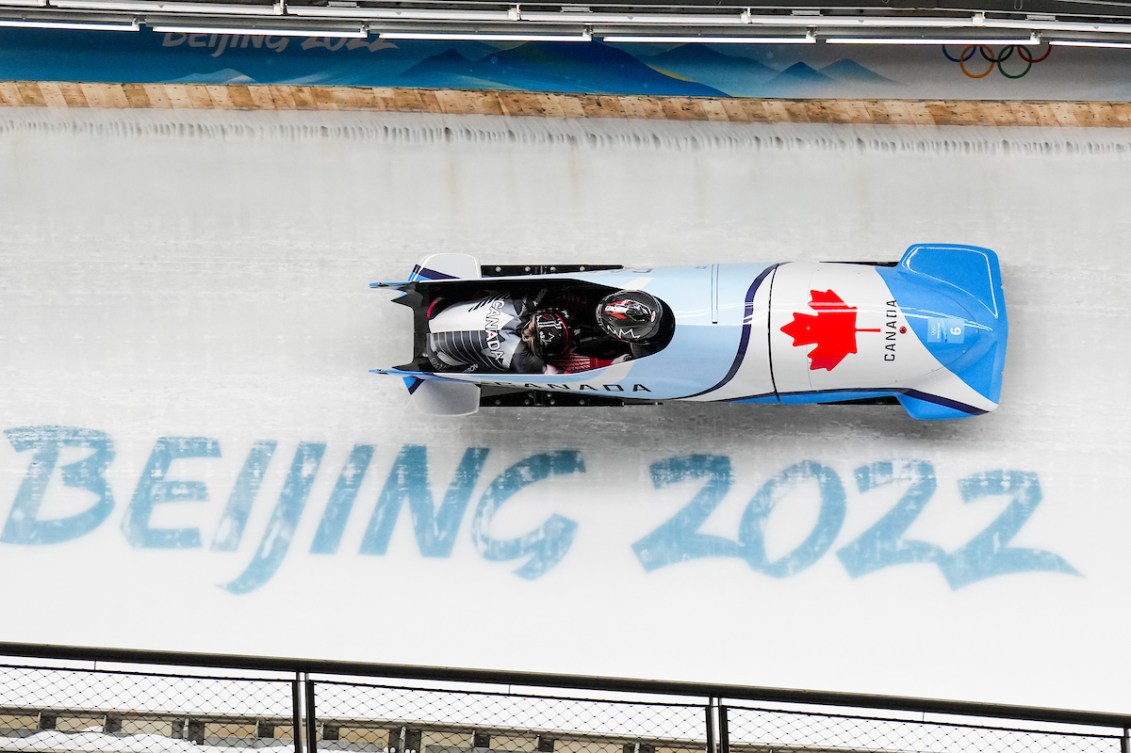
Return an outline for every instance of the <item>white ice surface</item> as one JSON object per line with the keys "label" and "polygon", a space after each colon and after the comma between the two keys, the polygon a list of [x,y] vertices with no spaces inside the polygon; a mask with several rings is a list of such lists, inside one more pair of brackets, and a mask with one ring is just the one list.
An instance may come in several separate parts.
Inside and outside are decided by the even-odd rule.
{"label": "white ice surface", "polygon": [[[723,682],[1125,711],[1131,706],[1125,633],[1131,556],[1127,497],[1129,429],[1126,237],[1131,233],[1131,137],[1116,131],[939,130],[552,122],[361,115],[38,113],[12,110],[0,120],[0,429],[54,425],[94,428],[112,437],[116,456],[106,473],[115,508],[96,530],[68,542],[35,546],[0,540],[1,640],[207,651]],[[427,252],[462,250],[490,262],[618,262],[628,264],[829,259],[896,259],[908,244],[923,241],[975,243],[1001,254],[1013,334],[1000,410],[961,422],[916,423],[898,409],[674,405],[617,410],[495,411],[453,421],[419,415],[399,383],[366,373],[403,344],[369,280],[400,278]],[[828,465],[847,488],[847,515],[834,545],[811,566],[789,577],[771,578],[735,558],[701,558],[646,573],[631,547],[693,499],[700,480],[655,488],[648,468],[663,459],[694,454],[722,455],[733,465],[733,487],[700,531],[733,540],[748,502],[769,478],[800,460]],[[994,469],[1036,472],[1044,499],[1011,544],[1056,553],[1081,574],[1009,573],[953,590],[932,564],[909,564],[851,579],[834,554],[888,511],[904,486],[857,492],[854,469],[888,459],[929,461],[939,489],[906,534],[954,551],[1005,509],[1004,497],[962,504],[958,479]],[[438,505],[466,448],[490,448],[449,557],[421,557],[405,505],[385,556],[358,554],[365,527],[399,450],[410,443],[427,446],[432,495]],[[586,471],[539,482],[500,505],[487,533],[496,540],[520,536],[555,514],[578,523],[573,542],[559,564],[532,581],[513,574],[522,562],[486,560],[472,521],[491,480],[530,454],[578,450]],[[176,460],[168,478],[206,482],[210,501],[154,505],[151,528],[199,530],[203,546],[172,549],[131,547],[121,527],[143,467],[161,436],[217,439],[222,457]],[[275,576],[246,595],[225,591],[260,545],[298,443],[325,442],[327,451],[285,558]],[[211,550],[225,503],[253,441],[279,441],[238,551]],[[377,448],[336,555],[308,553],[338,472],[355,442]],[[809,492],[782,497],[765,530],[767,557],[776,560],[802,541],[817,517]],[[0,525],[7,519],[32,455],[0,440]],[[39,517],[61,519],[90,507],[92,494],[62,487],[56,468]],[[84,456],[67,448],[60,464]]]}

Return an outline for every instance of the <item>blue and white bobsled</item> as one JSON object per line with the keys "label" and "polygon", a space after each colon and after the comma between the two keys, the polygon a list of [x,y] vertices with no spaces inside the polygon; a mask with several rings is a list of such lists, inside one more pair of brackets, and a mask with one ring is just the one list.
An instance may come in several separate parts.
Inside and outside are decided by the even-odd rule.
{"label": "blue and white bobsled", "polygon": [[[475,412],[482,405],[618,405],[679,400],[742,403],[804,403],[899,402],[914,419],[961,418],[992,411],[999,403],[1008,330],[998,257],[988,249],[961,245],[925,244],[911,246],[898,263],[858,262],[699,265],[667,268],[571,267],[481,267],[472,256],[442,253],[425,258],[406,281],[371,285],[400,292],[395,301],[414,310],[416,359],[407,365],[372,371],[403,378],[413,398],[426,412],[457,415]],[[668,330],[662,347],[599,367],[568,373],[523,374],[481,369],[464,372],[431,369],[423,356],[433,301],[470,301],[495,294],[551,301],[561,291],[593,300],[620,290],[643,290],[662,302]]]}

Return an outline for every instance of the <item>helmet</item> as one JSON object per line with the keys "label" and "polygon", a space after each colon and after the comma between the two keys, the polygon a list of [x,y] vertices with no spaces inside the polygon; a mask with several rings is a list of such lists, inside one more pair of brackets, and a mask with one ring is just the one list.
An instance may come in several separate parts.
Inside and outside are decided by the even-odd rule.
{"label": "helmet", "polygon": [[535,326],[535,334],[532,345],[535,354],[544,359],[558,356],[565,352],[569,343],[570,335],[567,320],[563,312],[556,310],[544,310],[536,312],[533,319]]}
{"label": "helmet", "polygon": [[633,290],[622,290],[607,296],[598,303],[596,314],[599,325],[608,334],[622,341],[635,342],[645,341],[654,337],[660,332],[661,323],[662,304],[650,294],[643,291]]}

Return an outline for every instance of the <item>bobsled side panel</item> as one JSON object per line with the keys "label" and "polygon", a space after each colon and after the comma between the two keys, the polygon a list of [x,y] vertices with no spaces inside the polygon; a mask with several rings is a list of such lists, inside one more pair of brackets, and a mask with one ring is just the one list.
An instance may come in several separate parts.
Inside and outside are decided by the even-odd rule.
{"label": "bobsled side panel", "polygon": [[846,390],[831,390],[820,392],[789,393],[779,394],[778,398],[782,404],[796,404],[842,402],[872,399],[893,395],[892,391],[861,390],[844,389]]}
{"label": "bobsled side panel", "polygon": [[712,371],[717,377],[712,381],[705,378],[697,390],[685,394],[685,399],[698,401],[761,400],[768,395],[775,401],[773,380],[770,370],[769,345],[767,334],[772,283],[777,265],[734,265],[718,266],[714,311],[709,325],[705,324],[700,332],[710,329],[726,332],[729,339],[729,364]]}
{"label": "bobsled side panel", "polygon": [[[931,348],[922,322],[924,305],[935,311],[955,310],[948,298],[921,281],[928,279],[891,267],[834,263],[792,263],[781,265],[775,279],[771,309],[771,351],[774,379],[783,402],[829,402],[841,391],[900,393],[919,391],[955,406],[965,415],[991,410],[997,404],[950,372]],[[969,344],[955,344],[954,354],[969,358]]]}
{"label": "bobsled side panel", "polygon": [[873,266],[835,263],[789,263],[780,265],[773,284],[769,333],[773,374],[779,394],[844,390],[897,388],[939,367],[936,362],[923,352],[907,323],[901,300],[893,294]]}

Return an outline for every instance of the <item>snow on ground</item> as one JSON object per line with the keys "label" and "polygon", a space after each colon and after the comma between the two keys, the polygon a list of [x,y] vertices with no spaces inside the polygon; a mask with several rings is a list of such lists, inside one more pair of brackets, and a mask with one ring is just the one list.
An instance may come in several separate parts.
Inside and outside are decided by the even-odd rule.
{"label": "snow on ground", "polygon": [[[202,746],[187,740],[178,740],[159,735],[145,734],[120,737],[108,736],[96,731],[69,733],[54,731],[43,731],[24,738],[0,738],[0,750],[23,751],[51,751],[55,753],[64,753],[111,750],[126,753],[138,752],[159,753],[210,753],[221,750],[232,750],[225,746]],[[294,751],[292,743],[254,749],[268,751]]]}
{"label": "snow on ground", "polygon": [[[20,609],[4,610],[0,639],[708,681],[1116,710],[1131,703],[1122,637],[1131,551],[1126,547],[1129,410],[1121,395],[1129,360],[1123,239],[1131,228],[1130,138],[1119,132],[800,127],[533,121],[357,114],[7,113],[0,113],[0,425],[0,564],[17,578]],[[917,424],[897,409],[674,404],[626,409],[496,410],[456,421],[417,414],[400,384],[366,373],[403,345],[393,315],[366,283],[402,277],[423,254],[462,250],[489,262],[616,262],[634,265],[753,260],[896,259],[911,242],[967,242],[995,248],[1002,257],[1012,334],[1002,406],[995,414],[959,422]],[[632,546],[646,537],[670,543],[672,564],[647,571]],[[514,573],[533,556],[550,565],[533,580]],[[882,518],[885,535],[865,535]]]}

